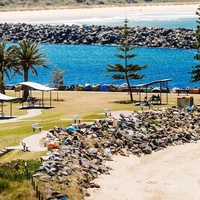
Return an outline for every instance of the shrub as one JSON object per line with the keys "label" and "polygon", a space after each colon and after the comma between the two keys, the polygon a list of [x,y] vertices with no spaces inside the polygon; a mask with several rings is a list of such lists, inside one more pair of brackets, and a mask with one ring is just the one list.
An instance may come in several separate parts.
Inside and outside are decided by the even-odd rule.
{"label": "shrub", "polygon": [[[7,180],[12,181],[23,182],[21,181],[26,180],[27,176],[26,177],[25,161],[23,160],[15,160],[8,163],[0,164],[0,177]],[[34,173],[34,171],[38,169],[41,165],[41,161],[37,160],[28,160],[26,161],[29,173]]]}
{"label": "shrub", "polygon": [[1,2],[0,1],[0,6],[5,6],[5,3]]}
{"label": "shrub", "polygon": [[0,178],[0,193],[4,190],[10,187],[9,182],[5,180],[1,180]]}
{"label": "shrub", "polygon": [[98,4],[101,4],[99,5],[104,4],[106,3],[103,1],[99,1]]}

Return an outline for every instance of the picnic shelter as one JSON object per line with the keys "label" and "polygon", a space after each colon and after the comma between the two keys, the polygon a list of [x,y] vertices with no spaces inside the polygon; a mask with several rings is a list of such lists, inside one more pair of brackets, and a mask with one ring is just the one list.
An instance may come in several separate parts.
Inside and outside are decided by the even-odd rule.
{"label": "picnic shelter", "polygon": [[17,97],[13,97],[5,95],[1,93],[0,94],[0,100],[1,104],[0,117],[3,118],[5,117],[4,110],[4,102],[10,102],[10,116],[7,117],[12,117],[12,105],[13,101],[14,101],[18,99]]}
{"label": "picnic shelter", "polygon": [[[142,98],[141,95],[142,92],[145,92],[146,94],[147,99],[149,99],[148,94],[152,94],[153,92],[158,93],[159,93],[160,98],[159,103],[160,104],[162,104],[162,97],[165,93],[166,97],[166,104],[170,103],[168,101],[168,95],[169,91],[168,82],[173,80],[169,78],[170,79],[166,79],[158,80],[144,84],[135,85],[135,86],[133,87],[138,88],[139,98],[140,103],[142,101],[144,101],[140,98]],[[157,90],[153,90],[154,88],[152,86],[154,85],[158,85],[158,87],[156,87]]]}
{"label": "picnic shelter", "polygon": [[[33,82],[21,82],[23,83],[19,83],[19,85],[22,85],[22,90],[23,88],[23,86],[27,86],[28,87],[30,92],[30,96],[32,97],[32,90],[37,90],[42,92],[41,99],[35,99],[37,100],[33,103],[33,107],[37,106],[36,105],[40,107],[46,107],[44,103],[44,92],[49,92],[50,98],[49,96],[50,102],[49,107],[52,107],[51,100],[52,102],[52,96],[51,91],[53,91],[57,90],[57,88],[53,88],[45,86],[41,84]],[[22,106],[23,108],[23,104],[22,102]]]}

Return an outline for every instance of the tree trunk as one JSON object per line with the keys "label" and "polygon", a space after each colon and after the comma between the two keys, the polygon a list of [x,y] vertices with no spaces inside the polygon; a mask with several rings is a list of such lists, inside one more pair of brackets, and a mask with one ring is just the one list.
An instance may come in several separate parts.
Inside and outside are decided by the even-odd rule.
{"label": "tree trunk", "polygon": [[[23,98],[26,100],[29,95],[29,87],[27,86],[23,86],[24,93],[23,94]],[[28,82],[28,70],[24,70],[24,82]]]}
{"label": "tree trunk", "polygon": [[133,102],[133,96],[130,83],[129,82],[128,77],[126,80],[128,85],[128,89],[130,96],[130,101]]}
{"label": "tree trunk", "polygon": [[128,85],[128,88],[130,96],[130,101],[133,102],[133,96],[132,92],[131,87],[132,86]]}
{"label": "tree trunk", "polygon": [[[130,96],[130,101],[133,102],[133,97],[130,82],[129,84],[129,80],[127,72],[125,73],[126,75],[125,74],[126,78],[126,79],[128,86],[128,88]],[[127,50],[125,50],[124,54],[125,52],[125,66],[127,70],[128,61],[127,58]],[[126,39],[127,41],[127,38]]]}
{"label": "tree trunk", "polygon": [[4,81],[3,73],[4,72],[0,71],[0,93],[5,94]]}

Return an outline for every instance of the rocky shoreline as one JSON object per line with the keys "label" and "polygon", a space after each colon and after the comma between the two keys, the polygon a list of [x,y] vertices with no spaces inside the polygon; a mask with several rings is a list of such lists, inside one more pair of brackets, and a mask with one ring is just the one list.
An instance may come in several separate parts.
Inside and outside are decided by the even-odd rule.
{"label": "rocky shoreline", "polygon": [[[180,109],[173,107],[175,108],[166,108],[150,110],[145,112],[135,111],[129,115],[120,114],[119,118],[116,118],[111,115],[101,120],[97,120],[90,124],[86,123],[73,124],[65,128],[63,127],[55,127],[48,132],[44,142],[45,146],[52,151],[45,156],[41,157],[42,165],[33,176],[35,181],[45,184],[47,188],[45,191],[52,191],[47,194],[44,193],[45,199],[61,199],[54,195],[55,191],[55,183],[63,185],[63,188],[71,186],[69,179],[70,175],[79,174],[77,182],[84,196],[88,196],[90,195],[87,190],[89,188],[98,188],[101,186],[95,183],[95,181],[101,174],[109,174],[111,169],[107,167],[105,161],[109,161],[112,160],[113,156],[118,154],[124,156],[134,155],[139,157],[145,155],[164,149],[170,146],[182,145],[188,143],[196,143],[200,138],[200,126],[199,122],[200,114],[200,110],[197,106],[192,109]],[[62,191],[56,191],[56,194],[60,196],[69,196]]]}
{"label": "rocky shoreline", "polygon": [[[120,26],[111,27],[102,25],[84,25],[80,26],[76,25],[52,25],[44,24],[34,25],[22,23],[0,23],[0,39],[1,41],[5,40],[11,42],[17,42],[21,40],[28,39],[41,43],[56,44],[75,44],[98,45],[117,45],[121,38],[120,34],[121,30]],[[173,48],[194,49],[194,43],[196,39],[195,30],[182,28],[174,29],[160,28],[150,27],[152,28],[142,27],[133,27],[130,40],[137,46],[153,47],[168,48]]]}

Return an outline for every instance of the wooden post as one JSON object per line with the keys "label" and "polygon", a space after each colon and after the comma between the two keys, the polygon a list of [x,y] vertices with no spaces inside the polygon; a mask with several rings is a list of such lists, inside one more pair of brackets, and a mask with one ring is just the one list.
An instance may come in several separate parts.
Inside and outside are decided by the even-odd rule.
{"label": "wooden post", "polygon": [[33,189],[35,190],[36,189],[35,185],[35,181],[33,179]]}
{"label": "wooden post", "polygon": [[40,197],[40,191],[38,191],[38,199],[41,200]]}
{"label": "wooden post", "polygon": [[38,186],[36,186],[36,196],[37,198],[39,194],[38,193]]}

